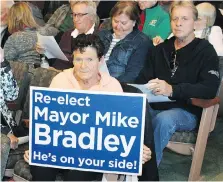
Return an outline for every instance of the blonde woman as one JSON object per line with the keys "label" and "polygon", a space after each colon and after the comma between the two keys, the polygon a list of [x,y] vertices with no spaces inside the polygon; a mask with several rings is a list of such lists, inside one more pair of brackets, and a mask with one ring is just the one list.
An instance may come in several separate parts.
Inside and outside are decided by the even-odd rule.
{"label": "blonde woman", "polygon": [[201,38],[207,39],[214,47],[218,55],[219,56],[223,56],[223,36],[221,28],[218,26],[213,26],[216,18],[216,10],[214,6],[209,3],[200,3],[202,4],[198,4],[196,7],[198,11],[198,19],[195,24],[195,32],[194,32],[196,37]]}
{"label": "blonde woman", "polygon": [[23,2],[18,2],[13,5],[10,9],[8,16],[8,30],[11,35],[6,42],[4,48],[5,56],[5,60],[20,61],[25,62],[31,65],[31,66],[35,64],[40,64],[40,57],[39,53],[35,49],[37,41],[37,35],[36,30],[38,26],[33,18],[31,10],[27,3]]}

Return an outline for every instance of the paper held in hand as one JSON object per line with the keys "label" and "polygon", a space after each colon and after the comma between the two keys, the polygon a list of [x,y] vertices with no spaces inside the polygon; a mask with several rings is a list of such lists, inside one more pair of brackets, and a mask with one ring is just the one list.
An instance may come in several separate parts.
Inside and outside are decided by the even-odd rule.
{"label": "paper held in hand", "polygon": [[37,34],[38,39],[38,43],[45,51],[45,56],[49,59],[53,58],[57,58],[62,60],[69,61],[60,48],[55,39],[53,36],[46,36],[40,35],[38,32]]}
{"label": "paper held in hand", "polygon": [[147,95],[147,99],[149,103],[160,102],[172,102],[175,100],[170,100],[167,96],[159,95],[155,95],[151,92],[153,91],[148,89],[148,84],[127,84],[130,85],[139,89],[145,94]]}

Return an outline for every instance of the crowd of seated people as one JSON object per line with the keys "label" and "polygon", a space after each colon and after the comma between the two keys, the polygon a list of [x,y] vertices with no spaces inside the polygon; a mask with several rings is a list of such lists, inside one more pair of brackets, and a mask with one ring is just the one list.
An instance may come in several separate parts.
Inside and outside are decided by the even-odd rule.
{"label": "crowd of seated people", "polygon": [[139,6],[142,11],[140,18],[141,18],[141,23],[139,27],[140,30],[144,33],[151,39],[153,40],[154,45],[156,45],[156,37],[160,37],[164,40],[168,37],[171,32],[170,24],[170,20],[169,15],[160,5],[157,0],[153,1],[138,1]]}
{"label": "crowd of seated people", "polygon": [[[223,41],[222,28],[214,26],[216,18],[216,8],[209,3],[201,3],[196,6],[190,1],[169,2],[165,10],[158,1],[119,1],[113,4],[110,13],[110,26],[105,30],[100,30],[100,23],[104,21],[97,16],[98,8],[103,6],[93,1],[70,1],[57,8],[48,21],[38,25],[34,18],[31,5],[24,1],[15,2],[8,0],[1,2],[1,46],[4,50],[4,62],[1,61],[2,71],[7,61],[21,61],[26,63],[33,69],[37,66],[41,66],[41,56],[46,50],[39,45],[37,33],[48,36],[53,36],[57,41],[60,48],[69,61],[65,61],[58,59],[49,59],[51,68],[61,71],[53,80],[50,87],[55,88],[82,90],[92,90],[114,92],[123,92],[120,83],[148,84],[148,88],[156,95],[164,95],[175,102],[150,104],[148,115],[152,116],[149,120],[152,124],[152,131],[154,138],[155,148],[154,152],[149,146],[144,146],[144,162],[150,165],[146,170],[155,169],[154,176],[147,175],[147,179],[139,176],[138,180],[158,180],[157,167],[162,160],[163,150],[167,145],[169,140],[175,131],[190,131],[195,129],[201,116],[201,108],[190,105],[189,98],[195,98],[210,99],[215,97],[220,81],[218,66],[219,62],[218,56],[223,56]],[[4,119],[6,128],[11,128],[10,134],[1,129],[1,133],[9,137],[11,142],[11,149],[14,149],[13,143],[19,142],[13,132],[11,125],[15,124],[12,115],[2,108],[6,108],[5,98],[1,98],[1,116],[8,115]],[[31,166],[31,172],[34,180],[54,180],[57,170]],[[66,172],[64,180],[94,180],[101,179],[104,175],[89,172],[89,176],[80,171],[70,170]],[[9,71],[13,85],[16,95],[18,88],[10,72]],[[13,89],[5,91],[1,86],[1,91],[8,96]],[[92,56],[94,62],[87,62],[86,56]],[[39,175],[45,170],[49,170],[48,176]],[[107,67],[107,74],[103,73],[102,66]],[[151,150],[156,154],[154,160],[154,154],[151,160]],[[24,160],[29,159],[27,151]],[[84,68],[88,73],[81,72]],[[147,174],[144,169],[142,176]],[[100,49],[94,44],[99,44]],[[156,165],[151,161],[156,160]],[[83,79],[89,79],[88,83]]]}

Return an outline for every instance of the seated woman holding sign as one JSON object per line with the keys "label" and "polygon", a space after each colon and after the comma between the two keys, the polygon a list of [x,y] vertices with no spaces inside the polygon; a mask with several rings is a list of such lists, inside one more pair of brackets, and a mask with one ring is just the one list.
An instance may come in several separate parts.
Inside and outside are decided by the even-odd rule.
{"label": "seated woman holding sign", "polygon": [[[103,59],[104,48],[103,44],[97,35],[88,34],[90,35],[79,34],[75,40],[73,50],[74,50],[73,54],[74,58],[73,60],[74,68],[69,69],[65,70],[54,77],[51,83],[50,88],[60,88],[67,89],[84,90],[104,91],[115,92],[123,92],[122,88],[119,82],[114,78],[104,73],[99,72],[100,63]],[[93,172],[74,170],[64,170],[64,180],[73,181],[86,181],[101,180],[103,175],[104,174]],[[47,167],[31,166],[31,173],[34,181],[51,181],[55,180],[59,169]],[[151,170],[147,167],[145,173],[154,169],[157,171],[156,163],[145,163],[151,159],[151,152],[149,148],[144,145],[143,152],[143,163],[149,164]],[[24,159],[28,162],[29,155],[28,150],[25,154]],[[153,147],[153,139],[151,136],[149,142]],[[154,173],[149,175],[154,176]],[[158,175],[156,172],[156,178]],[[154,179],[148,179],[153,181]],[[148,176],[148,174],[144,175]]]}

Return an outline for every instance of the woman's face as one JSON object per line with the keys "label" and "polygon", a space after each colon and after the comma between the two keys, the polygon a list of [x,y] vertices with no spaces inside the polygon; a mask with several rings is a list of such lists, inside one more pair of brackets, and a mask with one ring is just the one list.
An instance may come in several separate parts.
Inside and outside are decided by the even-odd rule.
{"label": "woman's face", "polygon": [[136,21],[130,20],[130,18],[125,14],[121,14],[119,15],[113,16],[112,19],[112,27],[115,34],[116,38],[122,39],[126,37],[128,34],[132,32],[135,25]]}
{"label": "woman's face", "polygon": [[207,27],[207,18],[204,16],[199,16],[197,20],[195,22],[195,30],[201,30]]}
{"label": "woman's face", "polygon": [[194,25],[195,23],[192,9],[191,9],[188,7],[177,7],[173,9],[171,16],[171,25],[172,31],[175,37],[179,38],[180,39],[184,39],[190,36],[193,36],[194,34]]}
{"label": "woman's face", "polygon": [[74,67],[74,74],[77,80],[88,81],[94,81],[94,79],[98,78],[100,62],[99,63],[99,59],[97,55],[96,49],[91,47],[86,47],[84,52],[80,52],[79,50],[74,51],[73,55],[74,57],[73,61]]}

